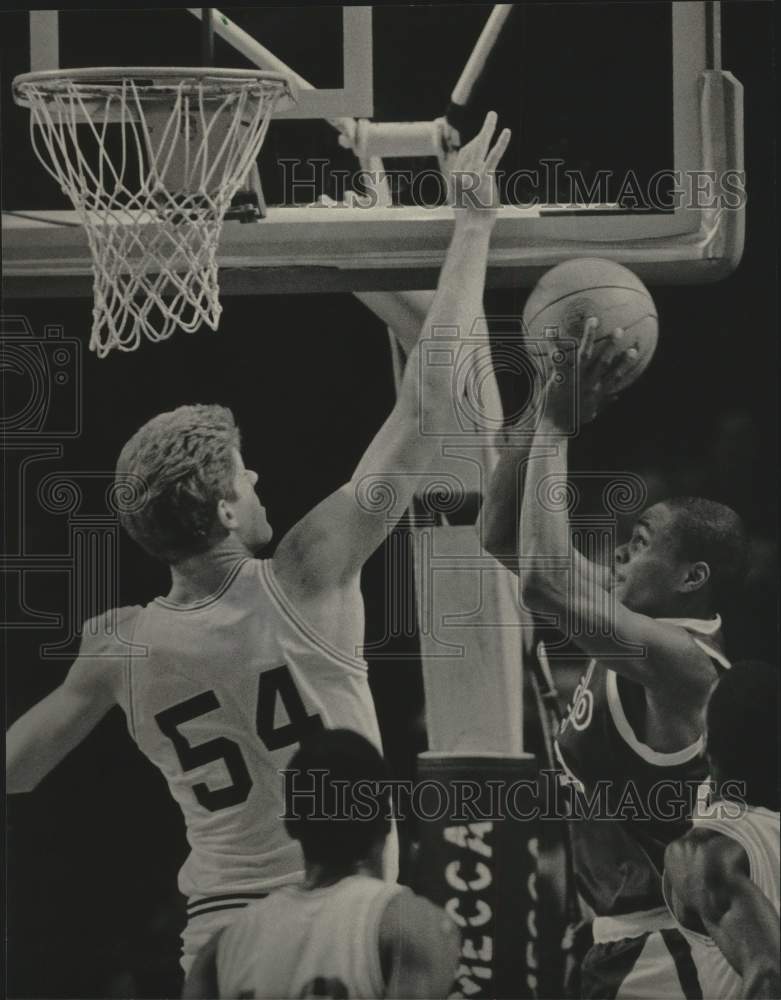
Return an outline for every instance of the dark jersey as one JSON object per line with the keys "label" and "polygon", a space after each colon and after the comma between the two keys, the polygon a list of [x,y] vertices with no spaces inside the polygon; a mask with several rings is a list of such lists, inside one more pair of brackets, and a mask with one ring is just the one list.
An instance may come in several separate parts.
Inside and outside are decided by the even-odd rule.
{"label": "dark jersey", "polygon": [[[555,751],[562,781],[571,791],[572,828],[576,879],[580,894],[598,916],[615,916],[664,906],[660,883],[665,847],[687,830],[698,786],[707,776],[702,739],[675,753],[661,753],[647,746],[636,733],[642,733],[646,702],[644,687],[617,674],[599,661],[592,658],[576,690],[556,741]],[[685,628],[712,659],[719,671],[730,667],[723,653],[720,618],[713,620],[658,619]]]}

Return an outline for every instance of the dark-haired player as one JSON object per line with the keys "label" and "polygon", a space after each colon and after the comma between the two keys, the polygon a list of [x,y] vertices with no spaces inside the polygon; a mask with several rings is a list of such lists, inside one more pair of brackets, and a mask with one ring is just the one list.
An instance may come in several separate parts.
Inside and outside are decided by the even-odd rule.
{"label": "dark-haired player", "polygon": [[[688,946],[669,915],[660,890],[665,846],[685,831],[694,788],[704,777],[702,715],[711,687],[729,664],[724,654],[719,609],[728,604],[731,589],[739,584],[745,560],[745,535],[738,515],[724,505],[700,498],[678,498],[651,506],[636,522],[629,541],[617,548],[612,567],[597,566],[578,553],[571,540],[569,516],[555,489],[567,481],[572,368],[560,382],[549,380],[544,411],[529,448],[504,453],[487,501],[487,547],[507,563],[507,525],[517,514],[518,463],[526,463],[518,545],[525,601],[532,611],[546,616],[590,658],[554,747],[562,777],[574,791],[578,817],[572,824],[577,887],[593,915],[594,944],[582,965],[582,990],[585,997],[687,997],[692,965]],[[622,353],[620,330],[593,351],[594,320],[587,320],[578,357],[582,416],[593,418],[600,402],[634,361],[631,352]]]}
{"label": "dark-haired player", "polygon": [[694,814],[692,830],[665,851],[665,896],[681,930],[691,947],[702,996],[716,1000],[772,1000],[781,996],[781,944],[779,926],[780,805],[779,770],[779,669],[767,664],[749,661],[737,664],[720,679],[711,696],[706,713],[706,746],[713,789],[710,805]]}
{"label": "dark-haired player", "polygon": [[449,996],[459,958],[460,944],[458,930],[442,910],[407,889],[380,880],[383,845],[389,830],[389,798],[382,758],[365,738],[346,730],[325,730],[302,745],[288,765],[288,831],[301,845],[307,867],[304,883],[280,889],[243,911],[228,929],[218,933],[197,958],[183,990],[185,998],[232,998],[367,997],[432,998]]}
{"label": "dark-haired player", "polygon": [[[7,785],[10,792],[29,792],[90,732],[114,705],[121,705],[136,743],[163,774],[185,820],[190,853],[179,875],[179,887],[188,898],[188,922],[183,936],[185,969],[202,943],[252,899],[301,878],[304,858],[281,824],[282,792],[279,773],[294,746],[321,726],[357,729],[379,747],[380,735],[363,657],[364,610],[360,587],[361,568],[405,510],[452,426],[453,368],[427,360],[421,347],[413,351],[394,409],[369,446],[350,480],[320,503],[282,538],[272,559],[255,559],[273,537],[256,489],[257,474],[243,466],[239,433],[230,411],[218,406],[184,406],[149,420],[123,448],[117,470],[126,494],[138,485],[138,496],[123,510],[122,522],[136,542],[171,569],[171,589],[145,606],[115,609],[84,624],[80,654],[62,684],[12,724],[7,736]],[[471,195],[454,204],[454,233],[423,331],[437,329],[439,354],[458,354],[460,330],[471,329],[481,310],[488,249],[499,205],[494,172],[510,138],[507,129],[494,140],[497,115],[490,113],[477,137],[459,151],[453,171],[469,181]],[[378,487],[396,503],[392,510],[374,501]],[[421,415],[434,433],[420,434]]]}

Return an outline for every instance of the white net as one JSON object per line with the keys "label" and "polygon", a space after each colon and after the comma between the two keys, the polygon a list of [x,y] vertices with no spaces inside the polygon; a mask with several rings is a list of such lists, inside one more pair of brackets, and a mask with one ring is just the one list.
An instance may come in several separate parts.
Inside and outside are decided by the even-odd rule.
{"label": "white net", "polygon": [[136,350],[143,337],[154,342],[167,338],[177,329],[192,332],[204,324],[216,330],[220,315],[217,253],[224,215],[257,158],[274,109],[281,97],[292,97],[288,82],[280,74],[238,73],[178,70],[179,78],[156,80],[150,70],[114,70],[110,76],[31,74],[14,82],[17,101],[30,107],[32,140],[37,156],[75,206],[87,234],[94,266],[94,303],[90,347],[102,358],[114,348],[124,351]]}

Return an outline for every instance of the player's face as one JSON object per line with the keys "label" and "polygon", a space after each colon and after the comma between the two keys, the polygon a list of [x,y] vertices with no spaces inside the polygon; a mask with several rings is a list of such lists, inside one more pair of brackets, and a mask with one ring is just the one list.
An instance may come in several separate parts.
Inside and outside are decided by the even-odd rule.
{"label": "player's face", "polygon": [[237,523],[236,534],[250,552],[256,553],[269,543],[272,537],[272,529],[268,522],[266,512],[255,489],[258,479],[257,473],[246,468],[239,452],[234,449],[234,456],[236,464],[236,472],[234,480],[234,488],[236,499],[229,502]]}
{"label": "player's face", "polygon": [[653,506],[643,513],[634,526],[629,541],[617,548],[614,559],[612,591],[620,602],[630,609],[643,614],[662,616],[669,612],[682,577],[682,567],[676,553],[676,547],[672,530],[674,518],[672,512],[661,502]]}

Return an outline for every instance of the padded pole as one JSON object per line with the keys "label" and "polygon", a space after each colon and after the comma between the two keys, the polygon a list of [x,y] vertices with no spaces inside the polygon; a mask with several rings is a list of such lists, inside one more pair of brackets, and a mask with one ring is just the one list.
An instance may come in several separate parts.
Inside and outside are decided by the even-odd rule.
{"label": "padded pole", "polygon": [[505,23],[513,8],[513,4],[498,4],[494,7],[451,95],[451,101],[455,104],[464,106],[468,103],[475,85],[481,74]]}
{"label": "padded pole", "polygon": [[418,756],[417,808],[420,844],[413,880],[415,890],[443,907],[461,932],[461,954],[452,996],[481,1000],[523,1000],[539,997],[540,957],[539,925],[542,905],[538,890],[538,861],[541,833],[538,815],[537,766],[534,756],[489,754],[463,755],[430,752]]}
{"label": "padded pole", "polygon": [[214,32],[213,9],[209,8],[201,8],[201,65],[208,67],[214,65]]}
{"label": "padded pole", "polygon": [[512,13],[514,5],[508,4],[496,4],[491,12],[472,52],[451,95],[450,102],[444,116],[448,125],[459,134],[456,145],[462,145],[469,141],[479,129],[485,114],[491,108],[483,107],[471,107],[473,92],[484,70],[510,14]]}
{"label": "padded pole", "polygon": [[[464,522],[458,513],[439,515],[426,511],[426,487],[478,499],[483,495],[497,458],[489,431],[502,425],[501,399],[485,352],[490,351],[485,334],[473,341],[474,330],[465,332],[464,357],[453,366],[465,364],[490,374],[477,385],[467,380],[464,390],[470,405],[454,407],[453,432],[430,468],[421,496],[416,499],[413,534],[415,583],[429,746],[432,751],[460,754],[489,752],[512,755],[523,754],[523,701],[522,628],[524,623],[518,603],[517,579],[481,547],[479,526]],[[410,327],[405,310],[400,303],[397,317],[382,302],[366,301],[387,323]],[[397,388],[403,371],[401,359],[394,353]],[[420,323],[425,317],[425,305],[420,301]],[[424,346],[424,351],[436,348],[434,341]]]}

